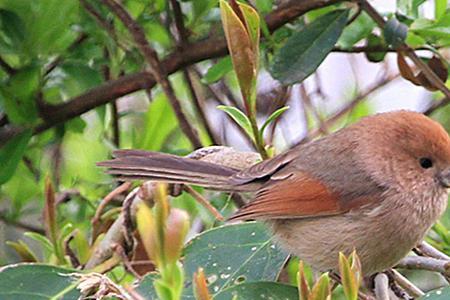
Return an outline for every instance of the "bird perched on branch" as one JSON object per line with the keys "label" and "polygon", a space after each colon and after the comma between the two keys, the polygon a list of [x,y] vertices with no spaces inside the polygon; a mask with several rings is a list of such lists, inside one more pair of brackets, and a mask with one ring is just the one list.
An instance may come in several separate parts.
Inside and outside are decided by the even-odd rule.
{"label": "bird perched on branch", "polygon": [[281,246],[320,271],[337,270],[339,250],[348,255],[354,248],[361,259],[363,275],[369,275],[392,267],[423,239],[427,231],[446,209],[450,184],[450,137],[440,124],[419,113],[404,111],[397,111],[366,117],[356,123],[320,139],[297,146],[284,153],[240,171],[219,165],[171,155],[134,150],[119,150],[114,153],[115,159],[97,164],[109,168],[107,172],[125,180],[139,179],[191,184],[217,190],[239,192],[255,192],[255,198],[236,212],[230,220],[262,220],[268,223]]}

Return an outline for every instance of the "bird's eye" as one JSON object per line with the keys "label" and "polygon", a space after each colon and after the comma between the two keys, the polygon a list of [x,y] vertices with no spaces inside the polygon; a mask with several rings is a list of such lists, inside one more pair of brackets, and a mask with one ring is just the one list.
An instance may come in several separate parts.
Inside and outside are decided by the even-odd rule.
{"label": "bird's eye", "polygon": [[433,167],[433,163],[431,159],[426,157],[423,157],[419,159],[420,166],[425,169],[427,169]]}

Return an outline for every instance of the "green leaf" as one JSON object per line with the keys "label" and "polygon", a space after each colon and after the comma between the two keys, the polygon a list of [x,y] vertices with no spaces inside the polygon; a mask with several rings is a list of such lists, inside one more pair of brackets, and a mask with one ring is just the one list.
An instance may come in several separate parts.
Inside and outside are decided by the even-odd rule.
{"label": "green leaf", "polygon": [[17,242],[7,241],[6,244],[15,250],[20,257],[23,263],[24,262],[37,262],[38,260],[36,256],[26,243],[20,240]]}
{"label": "green leaf", "polygon": [[79,291],[75,288],[76,284],[71,277],[63,275],[76,272],[75,270],[47,265],[37,264],[18,264],[14,265],[10,265],[0,269],[0,299],[25,299],[29,300],[58,299],[78,299],[80,295]]}
{"label": "green leaf", "polygon": [[407,35],[408,31],[408,27],[402,23],[400,23],[396,18],[392,18],[387,21],[383,32],[385,40],[388,44],[393,46],[394,48],[397,47],[406,40]]}
{"label": "green leaf", "polygon": [[358,42],[369,35],[372,31],[376,25],[374,21],[364,12],[359,16],[357,17],[355,21],[354,21],[344,29],[337,43],[337,45],[343,48],[349,48],[353,46]]}
{"label": "green leaf", "polygon": [[40,243],[43,248],[49,253],[53,252],[53,246],[49,239],[45,236],[41,234],[33,232],[25,232],[24,235],[25,236],[30,238]]}
{"label": "green leaf", "polygon": [[255,3],[255,5],[259,12],[263,13],[264,14],[271,12],[273,5],[274,0],[256,0]]}
{"label": "green leaf", "polygon": [[429,292],[427,293],[423,296],[418,299],[421,300],[446,300],[450,298],[450,287],[443,287],[445,288],[440,288]]}
{"label": "green leaf", "polygon": [[227,113],[239,126],[243,128],[249,137],[253,140],[254,140],[253,132],[249,118],[241,111],[238,108],[230,106],[226,106],[220,105],[221,106],[217,106],[217,108]]}
{"label": "green leaf", "polygon": [[309,300],[327,300],[329,296],[331,293],[330,286],[330,282],[329,278],[328,273],[323,273],[312,289],[311,292]]}
{"label": "green leaf", "polygon": [[[185,249],[184,267],[186,276],[186,286],[191,286],[193,273],[197,271],[199,267],[203,268],[204,272],[209,284],[209,288],[211,295],[217,294],[228,288],[237,284],[261,281],[272,281],[276,279],[280,270],[287,258],[287,254],[282,252],[274,243],[263,224],[255,222],[247,222],[249,223],[227,225],[214,228],[199,235],[188,243]],[[192,288],[185,288],[185,299],[192,299]]]}
{"label": "green leaf", "polygon": [[145,117],[145,130],[143,136],[138,141],[137,145],[133,147],[154,151],[159,151],[170,133],[178,127],[177,119],[173,111],[173,110],[164,94],[160,93],[154,98],[147,111]]}
{"label": "green leaf", "polygon": [[287,85],[297,83],[302,81],[315,71],[328,54],[333,48],[344,28],[348,17],[349,10],[336,10],[318,18],[313,22],[305,26],[298,32],[292,35],[281,49],[276,53],[271,68],[272,76],[278,80],[283,84]]}
{"label": "green leaf", "polygon": [[[425,2],[427,1],[425,0],[412,0],[412,12],[414,17],[417,18],[419,14],[419,7]],[[445,1],[447,0],[443,0]]]}
{"label": "green leaf", "polygon": [[448,12],[439,19],[438,21],[434,22],[427,20],[420,19],[415,21],[412,25],[413,32],[417,34],[426,39],[434,38],[437,39],[441,38],[447,41],[450,41],[450,12]]}
{"label": "green leaf", "polygon": [[27,147],[29,141],[32,135],[32,130],[28,129],[14,137],[4,145],[4,146],[0,148],[0,163],[1,167],[0,176],[0,185],[8,181],[13,175],[17,167],[19,162],[22,158],[24,154]]}
{"label": "green leaf", "polygon": [[347,299],[350,300],[357,300],[358,293],[358,289],[357,282],[355,275],[352,270],[349,262],[345,255],[340,252],[339,255],[339,269],[341,277],[342,285]]}
{"label": "green leaf", "polygon": [[161,279],[158,279],[154,281],[154,283],[155,289],[158,296],[158,299],[171,300],[176,300],[176,299],[173,294],[174,292],[171,286],[167,285],[169,284],[167,283]]}
{"label": "green leaf", "polygon": [[154,286],[154,282],[160,277],[159,274],[155,273],[149,273],[143,277],[136,288],[136,291],[142,296],[146,299],[152,300],[153,299],[157,299],[157,294]]}
{"label": "green leaf", "polygon": [[36,4],[22,12],[15,11],[19,13],[26,24],[27,32],[27,38],[24,44],[23,50],[33,57],[37,57],[41,55],[50,55],[59,53],[65,50],[75,39],[77,34],[73,24],[78,21],[78,9],[79,5],[78,1],[72,0],[61,1],[59,0],[47,0],[45,1],[35,1]]}
{"label": "green leaf", "polygon": [[22,43],[25,38],[25,33],[23,21],[21,19],[14,11],[4,9],[0,9],[0,29],[7,38],[6,41],[4,38],[0,38],[0,44],[6,43],[10,47],[18,47]]}
{"label": "green leaf", "polygon": [[405,41],[408,45],[414,48],[415,47],[420,47],[425,45],[426,44],[426,40],[418,35],[412,32],[413,31],[408,31],[408,33],[407,37]]}
{"label": "green leaf", "polygon": [[[387,48],[387,46],[384,42],[382,38],[377,35],[373,34],[370,34],[367,39],[367,45],[369,48],[372,47],[380,47]],[[386,51],[381,51],[383,52],[366,52],[365,55],[367,59],[371,62],[379,62],[383,60],[387,53]]]}
{"label": "green leaf", "polygon": [[269,124],[278,118],[282,114],[291,107],[287,106],[284,106],[284,107],[278,109],[269,116],[266,120],[262,126],[260,130],[261,136],[264,132],[264,131]]}
{"label": "green leaf", "polygon": [[35,65],[30,65],[21,69],[7,80],[6,84],[0,85],[0,102],[4,109],[10,121],[14,124],[32,124],[37,118],[36,98],[38,89],[39,89],[41,78],[41,71],[39,66]]}
{"label": "green leaf", "polygon": [[98,71],[95,70],[89,66],[72,61],[73,62],[68,62],[61,65],[61,69],[64,75],[61,86],[61,89],[66,97],[73,97],[85,92],[85,91],[98,85],[102,82],[101,76]]}
{"label": "green leaf", "polygon": [[445,14],[448,4],[448,0],[435,0],[435,19],[437,20],[441,18]]}
{"label": "green leaf", "polygon": [[254,107],[254,98],[256,87],[256,80],[259,58],[259,17],[252,7],[242,3],[238,3],[241,14],[245,19],[241,21],[240,17],[226,1],[221,0],[220,3],[222,21],[228,47],[241,91],[244,100],[252,110]]}
{"label": "green leaf", "polygon": [[216,64],[209,68],[205,75],[204,76],[201,80],[202,83],[206,84],[210,84],[214,83],[218,81],[233,69],[233,67],[230,56],[227,56],[227,57],[220,59]]}
{"label": "green leaf", "polygon": [[228,300],[233,299],[233,296],[237,296],[237,299],[242,300],[266,299],[279,300],[298,300],[298,293],[297,289],[293,286],[274,282],[253,282],[251,283],[245,283],[233,286],[224,290],[215,296],[213,300]]}

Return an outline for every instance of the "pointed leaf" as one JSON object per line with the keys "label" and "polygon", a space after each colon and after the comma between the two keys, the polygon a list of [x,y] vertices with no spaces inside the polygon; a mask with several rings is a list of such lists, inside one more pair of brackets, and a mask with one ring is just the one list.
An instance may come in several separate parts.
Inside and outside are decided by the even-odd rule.
{"label": "pointed leaf", "polygon": [[136,216],[137,227],[145,249],[149,257],[154,261],[156,265],[160,266],[162,263],[161,252],[158,246],[155,219],[152,210],[145,204],[141,204],[138,208]]}
{"label": "pointed leaf", "polygon": [[304,269],[304,265],[303,261],[300,261],[299,263],[298,280],[298,284],[299,300],[308,300],[311,292],[310,293],[310,288],[305,275]]}
{"label": "pointed leaf", "polygon": [[323,273],[312,289],[309,300],[329,300],[331,297],[330,281],[329,278],[328,273]]}
{"label": "pointed leaf", "polygon": [[53,186],[49,177],[47,177],[45,184],[45,200],[44,219],[46,234],[50,241],[55,245],[57,243],[58,237],[56,219],[55,192],[54,194]]}
{"label": "pointed leaf", "polygon": [[250,121],[246,115],[241,111],[238,108],[230,106],[225,106],[221,105],[217,107],[217,108],[227,113],[240,127],[244,129],[248,136],[253,140],[254,140],[253,132],[252,130]]}
{"label": "pointed leaf", "polygon": [[334,46],[342,32],[346,24],[348,14],[349,10],[336,10],[327,14],[316,19],[316,20],[302,28],[299,32],[293,34],[275,56],[271,68],[272,76],[283,84],[288,85],[301,82],[314,72]]}
{"label": "pointed leaf", "polygon": [[287,106],[284,106],[284,107],[278,109],[269,116],[266,120],[262,126],[260,130],[261,136],[264,132],[264,131],[269,124],[278,118],[282,114],[291,107]]}
{"label": "pointed leaf", "polygon": [[45,236],[38,233],[32,232],[25,232],[24,235],[25,236],[30,238],[40,243],[43,248],[49,253],[51,253],[53,250],[53,246],[49,239]]}
{"label": "pointed leaf", "polygon": [[435,19],[437,20],[441,18],[445,13],[447,9],[448,5],[448,0],[435,0]]}
{"label": "pointed leaf", "polygon": [[258,67],[259,48],[260,32],[260,19],[258,13],[250,6],[244,3],[238,2],[239,6],[244,16],[245,20],[245,25],[250,38],[252,48],[255,54],[255,58],[256,70]]}
{"label": "pointed leaf", "polygon": [[233,9],[226,1],[222,0],[220,2],[221,16],[228,47],[233,64],[234,69],[236,73],[241,91],[245,102],[248,104],[254,93],[255,87],[255,81],[257,70],[257,53],[254,52],[254,46],[253,37],[250,36],[246,26]]}
{"label": "pointed leaf", "polygon": [[202,268],[198,268],[200,269],[195,273],[194,274],[194,281],[193,279],[194,285],[194,291],[195,299],[198,300],[211,300],[212,298],[209,293],[205,276],[204,272]]}
{"label": "pointed leaf", "polygon": [[31,138],[32,134],[32,130],[26,130],[16,136],[10,140],[4,145],[0,147],[0,165],[2,166],[0,172],[0,185],[8,181],[13,175],[19,163],[22,158],[27,147],[28,143]]}
{"label": "pointed leaf", "polygon": [[357,300],[358,293],[358,289],[357,282],[355,275],[352,270],[350,264],[348,260],[342,252],[340,252],[339,255],[339,268],[341,279],[342,285],[347,299],[352,300]]}
{"label": "pointed leaf", "polygon": [[36,256],[30,248],[24,242],[19,240],[20,241],[16,242],[7,241],[6,244],[14,249],[21,258],[23,263],[24,262],[37,262],[38,260]]}
{"label": "pointed leaf", "polygon": [[218,81],[233,69],[232,61],[230,56],[228,56],[220,60],[214,65],[208,69],[208,70],[201,80],[203,84],[210,84],[214,83]]}

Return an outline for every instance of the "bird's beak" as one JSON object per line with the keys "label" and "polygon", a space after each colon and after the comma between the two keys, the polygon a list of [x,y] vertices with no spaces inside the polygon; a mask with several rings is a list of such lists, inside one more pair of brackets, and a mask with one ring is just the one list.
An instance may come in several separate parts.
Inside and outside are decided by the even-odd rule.
{"label": "bird's beak", "polygon": [[440,175],[439,178],[440,181],[443,186],[447,188],[450,188],[450,168],[446,168],[448,169],[443,170]]}

